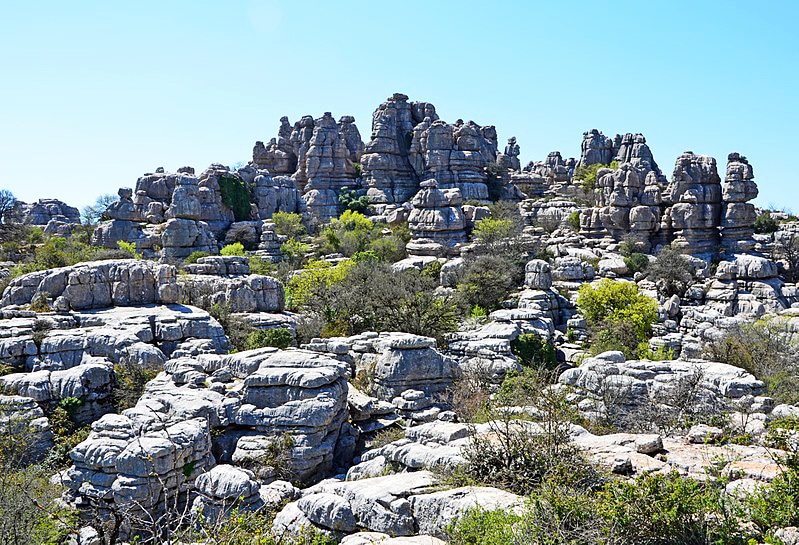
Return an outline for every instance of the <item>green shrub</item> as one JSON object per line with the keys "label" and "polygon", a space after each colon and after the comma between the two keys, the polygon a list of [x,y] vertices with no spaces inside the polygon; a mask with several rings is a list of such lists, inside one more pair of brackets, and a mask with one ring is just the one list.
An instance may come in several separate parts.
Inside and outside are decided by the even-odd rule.
{"label": "green shrub", "polygon": [[141,259],[142,255],[136,251],[136,244],[131,242],[121,241],[117,241],[117,245],[119,249],[133,259]]}
{"label": "green shrub", "polygon": [[348,257],[358,252],[366,250],[374,239],[380,235],[380,230],[376,229],[374,223],[358,211],[346,210],[340,217],[331,221],[327,226],[322,229],[319,239],[320,248],[323,253],[341,253]]}
{"label": "green shrub", "polygon": [[347,210],[364,213],[368,208],[369,203],[368,198],[364,193],[359,195],[359,191],[347,188],[342,188],[338,197],[340,204]]}
{"label": "green shrub", "polygon": [[574,176],[574,180],[580,180],[583,189],[589,192],[594,190],[596,185],[598,170],[605,168],[616,169],[620,166],[618,161],[614,161],[609,165],[597,163],[591,165],[578,167],[575,171]]}
{"label": "green shrub", "polygon": [[250,219],[251,212],[250,195],[249,190],[245,182],[238,177],[231,174],[222,174],[219,178],[219,184],[222,202],[226,206],[233,211],[235,221],[245,221]]}
{"label": "green shrub", "polygon": [[519,360],[522,365],[552,369],[557,365],[557,360],[554,346],[548,341],[535,334],[530,333],[520,335],[511,342],[511,349],[513,353]]}
{"label": "green shrub", "polygon": [[681,476],[674,472],[666,474],[653,474],[640,477],[632,481],[611,481],[598,495],[597,513],[605,522],[609,531],[621,537],[624,543],[670,545],[703,545],[707,543],[742,543],[736,522],[721,504],[722,489]]}
{"label": "green shrub", "polygon": [[245,256],[245,250],[243,244],[240,242],[234,242],[234,243],[226,245],[220,250],[220,255],[225,256]]}
{"label": "green shrub", "polygon": [[473,237],[481,244],[492,244],[516,234],[516,227],[511,219],[500,219],[486,218],[476,222],[475,227],[472,233]]}
{"label": "green shrub", "polygon": [[199,250],[191,253],[185,260],[185,264],[194,264],[201,258],[206,257],[210,255],[207,251],[199,251]]}
{"label": "green shrub", "polygon": [[574,211],[569,215],[567,219],[567,223],[572,230],[579,232],[580,228],[580,211]]}
{"label": "green shrub", "polygon": [[488,312],[482,307],[478,305],[474,305],[470,312],[470,317],[476,319],[482,319],[488,317]]}
{"label": "green shrub", "polygon": [[295,269],[301,267],[307,255],[310,251],[310,246],[292,238],[281,245],[280,250],[289,266]]}
{"label": "green shrub", "polygon": [[302,223],[302,217],[300,214],[284,212],[275,212],[271,218],[275,225],[275,232],[280,235],[286,235],[288,238],[299,239],[304,236],[307,232],[305,227]]}
{"label": "green shrub", "polygon": [[627,267],[630,274],[634,274],[637,272],[643,272],[648,268],[649,264],[649,258],[644,254],[635,252],[624,258],[624,262]]}
{"label": "green shrub", "polygon": [[770,396],[780,403],[799,404],[799,345],[789,322],[782,318],[776,317],[762,319],[751,323],[747,323],[730,328],[721,338],[712,340],[705,344],[705,357],[711,360],[729,364],[747,370],[766,384]]}
{"label": "green shrub", "polygon": [[650,334],[652,324],[657,320],[657,301],[640,293],[637,285],[631,282],[602,279],[596,287],[589,284],[583,284],[578,291],[577,306],[589,325],[597,325],[603,322],[626,322],[632,324],[638,336],[644,339]]}
{"label": "green shrub", "polygon": [[755,232],[759,234],[768,234],[776,232],[779,228],[779,224],[772,216],[770,211],[765,211],[756,218],[754,225]]}
{"label": "green shrub", "polygon": [[353,162],[353,166],[355,171],[356,177],[359,178],[362,176],[362,166],[360,162]]}
{"label": "green shrub", "polygon": [[468,309],[479,306],[490,312],[498,308],[500,304],[520,282],[516,265],[500,255],[481,255],[466,263],[463,274],[457,286],[458,296],[464,307]]}
{"label": "green shrub", "polygon": [[693,278],[693,269],[689,260],[682,252],[679,248],[672,244],[662,248],[654,261],[649,264],[647,269],[650,278],[656,281],[659,290],[667,296],[676,294],[682,296],[690,284]]}
{"label": "green shrub", "polygon": [[628,358],[637,357],[639,344],[649,339],[652,325],[657,320],[657,302],[647,296],[640,294],[636,283],[604,279],[595,287],[584,283],[578,290],[577,306],[587,321],[592,338],[592,347],[595,352],[610,350],[622,350]]}
{"label": "green shrub", "polygon": [[248,257],[248,261],[251,274],[264,275],[271,275],[276,272],[277,268],[273,263],[259,256],[252,255]]}
{"label": "green shrub", "polygon": [[276,328],[275,329],[259,330],[252,332],[247,338],[245,349],[249,350],[266,347],[273,347],[283,349],[288,348],[294,342],[294,336],[289,328]]}
{"label": "green shrub", "polygon": [[155,378],[159,372],[158,368],[146,366],[138,363],[119,363],[114,366],[114,372],[116,383],[112,396],[116,410],[119,413],[126,409],[133,407],[143,395],[146,384]]}

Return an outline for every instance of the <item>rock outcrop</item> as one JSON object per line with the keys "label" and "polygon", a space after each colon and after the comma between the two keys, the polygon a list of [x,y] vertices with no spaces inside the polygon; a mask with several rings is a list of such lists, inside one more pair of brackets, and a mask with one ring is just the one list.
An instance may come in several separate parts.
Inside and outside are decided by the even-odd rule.
{"label": "rock outcrop", "polygon": [[174,267],[141,260],[110,260],[77,264],[73,266],[46,270],[27,274],[13,280],[5,290],[0,306],[29,304],[34,300],[42,297],[52,302],[52,306],[59,310],[78,310],[116,306],[127,306],[153,304],[170,304],[178,302],[179,292],[176,280],[177,275]]}
{"label": "rock outcrop", "polygon": [[80,213],[77,208],[70,206],[63,202],[57,199],[40,199],[35,203],[26,203],[22,201],[16,201],[12,209],[6,213],[4,221],[8,223],[12,223],[41,226],[46,226],[52,221],[65,224],[81,224]]}
{"label": "rock outcrop", "polygon": [[719,243],[719,227],[721,223],[721,211],[722,189],[714,158],[703,155],[697,155],[692,152],[684,152],[676,161],[672,179],[663,194],[663,199],[667,206],[663,216],[662,227],[665,231],[673,233],[675,243],[694,255],[712,255],[717,251]]}
{"label": "rock outcrop", "polygon": [[458,255],[458,245],[466,241],[464,213],[461,208],[462,198],[459,189],[439,189],[436,180],[429,180],[421,183],[421,188],[411,201],[413,208],[408,218],[408,222],[412,237],[406,248],[410,255],[443,257]]}
{"label": "rock outcrop", "polygon": [[427,117],[434,122],[438,117],[432,104],[407,103],[408,97],[400,93],[396,93],[377,108],[373,115],[371,139],[365,146],[361,159],[364,182],[368,188],[367,193],[371,204],[401,203],[409,200],[418,191],[418,176],[409,162],[408,155],[415,125],[423,121]]}
{"label": "rock outcrop", "polygon": [[[214,233],[209,225],[200,219],[204,214],[204,208],[200,198],[200,187],[197,178],[189,176],[179,176],[171,199],[172,203],[167,213],[170,217],[165,224],[161,235],[162,259],[167,260],[182,259],[197,251],[216,253],[218,249],[218,244]],[[207,197],[206,203],[211,198]]]}
{"label": "rock outcrop", "polygon": [[721,244],[725,251],[729,253],[749,252],[755,248],[754,232],[754,224],[756,217],[755,206],[747,202],[757,197],[758,189],[754,181],[753,169],[745,157],[737,153],[731,153],[728,158],[723,194],[723,202],[721,222]]}

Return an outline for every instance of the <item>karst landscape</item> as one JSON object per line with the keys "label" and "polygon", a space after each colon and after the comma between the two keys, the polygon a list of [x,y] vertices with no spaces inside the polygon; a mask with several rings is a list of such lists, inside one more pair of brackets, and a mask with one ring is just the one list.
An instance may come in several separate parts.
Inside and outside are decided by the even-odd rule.
{"label": "karst landscape", "polygon": [[603,544],[608,545],[799,544],[799,219],[786,209],[759,207],[757,168],[740,148],[716,158],[696,150],[664,158],[640,132],[617,134],[609,127],[588,128],[569,148],[523,162],[524,141],[510,128],[442,117],[426,97],[375,94],[371,120],[327,111],[324,93],[298,118],[276,118],[240,163],[180,166],[143,165],[139,179],[122,180],[110,173],[96,203],[81,209],[47,195],[25,203],[7,183],[0,197],[0,545],[198,545]]}

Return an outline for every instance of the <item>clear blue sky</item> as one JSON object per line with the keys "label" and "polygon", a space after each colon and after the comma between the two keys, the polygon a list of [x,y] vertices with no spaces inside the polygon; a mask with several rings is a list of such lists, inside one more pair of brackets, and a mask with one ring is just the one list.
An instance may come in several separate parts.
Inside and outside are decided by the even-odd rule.
{"label": "clear blue sky", "polygon": [[250,160],[253,142],[275,136],[282,114],[294,121],[304,114],[354,115],[365,142],[369,137],[372,110],[395,91],[435,104],[441,117],[451,122],[459,118],[497,126],[501,144],[512,134],[518,137],[524,164],[559,149],[565,157],[578,155],[582,132],[595,126],[607,134],[643,131],[661,168],[670,177],[676,156],[685,150],[714,155],[723,171],[728,152],[738,151],[750,157],[761,193],[758,204],[799,209],[796,148],[799,123],[799,2],[706,1],[620,2],[556,1],[280,1],[276,0],[206,1],[2,1],[0,44],[0,185],[26,201],[53,196],[80,207],[121,186],[133,186],[138,175],[162,165],[169,171],[188,164],[200,171],[211,162],[231,163]]}

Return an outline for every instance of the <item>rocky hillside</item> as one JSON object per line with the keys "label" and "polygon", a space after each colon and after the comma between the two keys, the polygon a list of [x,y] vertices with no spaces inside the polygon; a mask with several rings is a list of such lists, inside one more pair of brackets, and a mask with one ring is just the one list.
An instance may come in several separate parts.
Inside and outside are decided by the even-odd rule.
{"label": "rocky hillside", "polygon": [[352,116],[281,118],[277,138],[256,142],[248,165],[147,172],[106,206],[97,222],[81,225],[79,211],[53,199],[7,206],[0,229],[4,289],[0,306],[0,542],[90,545],[125,543],[287,544],[514,543],[799,543],[799,444],[799,338],[799,220],[783,212],[759,210],[753,166],[737,151],[720,167],[715,158],[687,151],[677,157],[670,178],[661,170],[642,134],[583,133],[579,157],[564,159],[559,151],[522,167],[516,137],[500,150],[495,126],[439,119],[434,105],[397,93],[376,108],[366,143]]}

